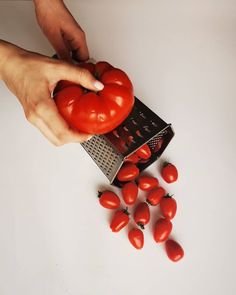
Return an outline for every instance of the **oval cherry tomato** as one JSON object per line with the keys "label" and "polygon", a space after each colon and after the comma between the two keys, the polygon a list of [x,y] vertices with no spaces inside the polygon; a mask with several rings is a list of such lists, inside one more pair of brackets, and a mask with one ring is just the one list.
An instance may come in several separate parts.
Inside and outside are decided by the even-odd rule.
{"label": "oval cherry tomato", "polygon": [[157,187],[150,191],[150,193],[148,195],[146,200],[148,204],[153,205],[151,206],[155,206],[159,204],[164,196],[165,196],[166,192],[165,191],[162,187]]}
{"label": "oval cherry tomato", "polygon": [[104,65],[100,66],[96,64],[94,68],[94,76],[96,73],[98,79],[104,84],[104,88],[100,91],[95,92],[84,88],[79,85],[75,86],[68,86],[55,94],[54,99],[59,112],[71,127],[82,132],[90,134],[104,134],[114,129],[124,121],[129,114],[133,107],[134,103],[133,86],[127,75],[121,70],[113,67],[109,64],[105,66]]}
{"label": "oval cherry tomato", "polygon": [[163,197],[160,203],[160,208],[164,217],[168,219],[173,219],[176,213],[177,209],[177,204],[175,199],[171,197],[168,193],[164,198]]}
{"label": "oval cherry tomato", "polygon": [[161,219],[158,219],[155,225],[154,230],[153,237],[154,235],[154,239],[158,244],[158,242],[162,242],[166,240],[169,236],[171,232],[172,228],[172,224],[171,221],[163,218],[159,218]]}
{"label": "oval cherry tomato", "polygon": [[117,232],[119,231],[128,224],[129,220],[129,214],[127,210],[128,209],[124,209],[116,211],[114,215],[110,224],[110,229],[111,227],[112,232]]}
{"label": "oval cherry tomato", "polygon": [[131,181],[137,178],[139,174],[139,170],[136,165],[135,165],[131,163],[125,163],[121,168],[119,171],[117,175],[117,179],[120,181]]}
{"label": "oval cherry tomato", "polygon": [[148,145],[146,144],[145,144],[137,150],[135,151],[137,152],[135,152],[137,156],[143,159],[149,159],[151,156],[151,151]]}
{"label": "oval cherry tomato", "polygon": [[171,260],[175,262],[176,262],[183,258],[184,254],[184,251],[180,244],[175,241],[170,239],[166,241],[165,246],[166,251],[169,258]]}
{"label": "oval cherry tomato", "polygon": [[141,190],[148,191],[156,187],[158,187],[159,183],[158,179],[154,177],[141,176],[138,181],[138,186]]}
{"label": "oval cherry tomato", "polygon": [[136,184],[132,182],[127,182],[129,183],[124,184],[122,188],[122,194],[124,201],[127,205],[133,205],[135,202],[137,198],[138,194],[138,188]]}
{"label": "oval cherry tomato", "polygon": [[125,159],[126,162],[130,162],[135,164],[139,162],[140,158],[139,160],[139,157],[134,153],[132,154]]}
{"label": "oval cherry tomato", "polygon": [[102,207],[109,209],[115,209],[119,208],[120,204],[120,200],[119,197],[113,192],[108,190],[103,192],[98,192],[99,201]]}
{"label": "oval cherry tomato", "polygon": [[137,249],[139,249],[143,248],[144,242],[144,235],[142,231],[143,230],[141,230],[137,228],[133,228],[129,231],[128,236],[129,240],[132,245]]}
{"label": "oval cherry tomato", "polygon": [[139,205],[135,208],[134,215],[134,219],[137,224],[138,225],[143,229],[144,229],[144,225],[148,224],[148,223],[150,219],[150,212],[148,204],[146,202],[142,202],[138,204]]}
{"label": "oval cherry tomato", "polygon": [[173,164],[169,163],[165,163],[161,171],[161,174],[163,178],[167,183],[171,183],[176,181],[178,178],[178,171],[177,169]]}

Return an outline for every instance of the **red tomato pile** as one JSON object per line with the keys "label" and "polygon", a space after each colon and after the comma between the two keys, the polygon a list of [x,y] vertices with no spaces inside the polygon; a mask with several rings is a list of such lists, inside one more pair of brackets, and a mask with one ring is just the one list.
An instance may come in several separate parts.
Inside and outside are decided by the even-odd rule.
{"label": "red tomato pile", "polygon": [[[133,246],[137,249],[142,249],[144,245],[144,229],[151,219],[151,215],[150,208],[159,205],[161,214],[161,216],[156,216],[155,224],[152,232],[153,240],[157,243],[165,243],[165,250],[169,259],[175,262],[180,260],[184,255],[184,251],[180,244],[170,238],[173,226],[172,221],[176,214],[177,208],[177,202],[171,195],[166,192],[166,189],[160,186],[158,179],[152,176],[139,176],[139,170],[134,163],[135,162],[129,161],[123,166],[118,173],[117,177],[119,181],[123,183],[121,190],[122,199],[125,204],[131,208],[135,205],[132,215],[129,213],[128,208],[121,208],[121,201],[117,194],[108,190],[103,192],[99,192],[99,201],[102,206],[108,209],[116,209],[111,221],[110,226],[112,232],[118,232],[123,228],[128,225],[132,218],[136,226],[132,226],[128,231],[128,239]],[[172,163],[164,163],[160,173],[165,182],[172,183],[178,179],[178,170]],[[146,195],[145,200],[137,201],[139,190],[143,191]],[[141,157],[146,157],[147,153],[141,152],[135,153]]]}
{"label": "red tomato pile", "polygon": [[133,85],[126,73],[119,69],[114,67],[106,62],[99,62],[95,64],[91,63],[80,63],[78,66],[90,71],[97,79],[103,83],[104,87],[101,91],[92,91],[84,88],[80,85],[67,81],[60,81],[57,85],[54,91],[54,99],[60,114],[66,120],[70,127],[81,132],[92,134],[102,134],[107,133],[114,129],[123,122],[132,110],[134,103]]}

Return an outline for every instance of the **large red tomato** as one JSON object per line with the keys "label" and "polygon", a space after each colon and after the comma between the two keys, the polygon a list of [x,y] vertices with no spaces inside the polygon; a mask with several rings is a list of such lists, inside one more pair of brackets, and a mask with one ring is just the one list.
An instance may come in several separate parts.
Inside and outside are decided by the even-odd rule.
{"label": "large red tomato", "polygon": [[98,62],[97,64],[90,66],[81,65],[81,67],[87,68],[99,80],[104,84],[103,90],[95,92],[84,88],[79,85],[71,85],[68,83],[65,88],[62,89],[55,94],[54,99],[59,111],[62,116],[68,123],[71,127],[82,132],[92,134],[102,134],[107,133],[115,128],[122,123],[129,114],[133,107],[134,103],[133,87],[131,82],[126,73],[119,69],[112,67],[109,63],[103,62]]}

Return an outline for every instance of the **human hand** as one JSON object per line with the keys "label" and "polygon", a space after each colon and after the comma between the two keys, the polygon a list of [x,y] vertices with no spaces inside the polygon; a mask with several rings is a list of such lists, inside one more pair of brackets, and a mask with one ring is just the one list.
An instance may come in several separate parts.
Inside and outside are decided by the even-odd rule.
{"label": "human hand", "polygon": [[59,80],[65,80],[71,81],[75,83],[80,84],[86,88],[96,91],[103,89],[103,84],[95,79],[89,71],[63,61],[56,60],[42,55],[24,50],[7,42],[0,41],[0,78],[5,82],[7,86],[16,96],[19,100],[24,110],[26,118],[41,131],[44,136],[55,145],[58,146],[71,142],[81,142],[87,140],[91,135],[79,133],[71,129],[60,115],[54,102],[50,96]]}
{"label": "human hand", "polygon": [[34,0],[36,16],[39,25],[61,59],[68,61],[71,61],[72,57],[78,61],[86,61],[89,57],[88,47],[87,46],[85,33],[73,17],[69,11],[66,7],[62,0]]}

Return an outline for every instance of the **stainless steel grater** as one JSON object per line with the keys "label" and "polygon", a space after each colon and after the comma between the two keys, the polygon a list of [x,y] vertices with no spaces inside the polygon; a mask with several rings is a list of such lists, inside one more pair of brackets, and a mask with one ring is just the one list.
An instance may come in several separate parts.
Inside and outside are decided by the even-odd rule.
{"label": "stainless steel grater", "polygon": [[[174,134],[171,124],[168,124],[164,121],[137,98],[135,96],[135,103],[132,111],[125,121],[114,130],[104,135],[95,135],[89,140],[81,144],[82,146],[109,180],[110,184],[121,187],[121,183],[116,178],[117,173],[127,158],[145,143],[148,145],[152,152],[151,158],[141,163],[136,164],[140,171],[141,172],[159,158],[171,140]],[[125,146],[120,146],[120,141],[125,142]]]}

